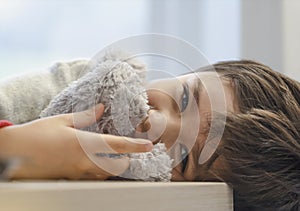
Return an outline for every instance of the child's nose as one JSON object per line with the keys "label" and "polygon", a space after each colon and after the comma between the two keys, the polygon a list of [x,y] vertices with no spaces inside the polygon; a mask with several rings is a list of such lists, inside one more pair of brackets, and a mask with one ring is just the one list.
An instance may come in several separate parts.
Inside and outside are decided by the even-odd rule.
{"label": "child's nose", "polygon": [[163,134],[167,126],[167,119],[165,115],[163,113],[156,110],[150,110],[148,114],[148,117],[136,128],[136,132],[135,137],[147,138],[148,139],[155,143],[159,142],[161,137]]}
{"label": "child's nose", "polygon": [[167,125],[167,119],[165,115],[163,113],[156,110],[150,110],[149,115],[148,121],[146,121],[146,127],[149,128],[147,132],[148,136],[149,139],[154,142],[160,141],[160,139],[166,129]]}

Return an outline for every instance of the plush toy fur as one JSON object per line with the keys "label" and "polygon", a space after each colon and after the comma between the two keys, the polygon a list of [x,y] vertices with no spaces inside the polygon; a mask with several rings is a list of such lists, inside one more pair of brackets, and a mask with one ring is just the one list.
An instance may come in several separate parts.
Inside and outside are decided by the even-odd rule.
{"label": "plush toy fur", "polygon": [[98,124],[85,129],[89,131],[127,136],[131,135],[135,128],[146,116],[148,109],[146,92],[143,87],[143,83],[145,76],[145,69],[142,64],[133,66],[132,64],[127,61],[122,61],[123,58],[121,53],[117,54],[107,53],[104,57],[90,65],[91,71],[84,71],[88,73],[72,83],[52,100],[47,108],[43,110],[40,116],[43,117],[65,113],[83,111],[101,102],[105,105],[105,112]]}
{"label": "plush toy fur", "polygon": [[[91,64],[86,67],[90,70],[84,70],[84,75],[76,81],[72,83],[55,97],[50,103],[48,107],[42,111],[40,116],[44,117],[58,114],[76,112],[85,110],[99,103],[105,104],[105,113],[97,123],[84,129],[92,132],[105,133],[116,135],[131,136],[135,130],[136,126],[147,116],[148,109],[146,92],[143,86],[145,79],[145,67],[142,63],[135,59],[129,58],[123,53],[117,52],[109,52],[104,55],[93,60]],[[154,147],[153,152],[145,153],[138,153],[122,155],[130,157],[130,166],[122,176],[126,178],[150,181],[169,181],[171,177],[171,167],[172,161],[166,153],[166,149],[163,144],[159,144]],[[99,156],[119,157],[115,155],[106,155],[99,152]]]}

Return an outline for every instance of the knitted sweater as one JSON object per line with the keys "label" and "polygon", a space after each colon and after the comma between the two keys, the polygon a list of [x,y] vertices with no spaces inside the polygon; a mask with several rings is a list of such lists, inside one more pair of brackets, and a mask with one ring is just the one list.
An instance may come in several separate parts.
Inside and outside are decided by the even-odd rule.
{"label": "knitted sweater", "polygon": [[53,98],[73,81],[78,79],[88,71],[89,60],[75,60],[77,61],[65,62],[60,62],[56,63],[46,70],[38,73],[29,73],[0,81],[0,119],[5,119],[10,121],[15,124],[18,124],[30,121],[38,118],[42,110],[45,109]]}

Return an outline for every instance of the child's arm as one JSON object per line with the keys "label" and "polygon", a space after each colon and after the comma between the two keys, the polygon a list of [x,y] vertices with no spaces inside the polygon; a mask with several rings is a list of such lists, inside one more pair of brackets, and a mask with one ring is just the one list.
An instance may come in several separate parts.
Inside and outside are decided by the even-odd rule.
{"label": "child's arm", "polygon": [[69,84],[83,75],[88,71],[88,60],[78,60],[76,61],[64,63],[60,62],[52,66],[46,71],[38,73],[33,73],[20,76],[11,79],[0,81],[0,119],[6,119],[16,124],[27,122],[38,118],[41,112],[49,103],[51,99],[61,91]]}
{"label": "child's arm", "polygon": [[[151,141],[139,139],[126,138],[118,136],[99,134],[89,132],[75,129],[85,127],[91,124],[103,114],[104,109],[104,105],[99,105],[94,108],[86,111],[73,114],[66,114],[40,119],[25,124],[5,127],[0,129],[0,160],[5,161],[17,161],[5,173],[4,177],[11,179],[58,179],[62,178],[75,179],[82,179],[86,178],[93,179],[103,179],[123,173],[129,167],[129,159],[124,157],[119,159],[109,158],[98,158],[95,153],[126,153],[151,151],[153,146]],[[73,120],[76,115],[76,121]]]}

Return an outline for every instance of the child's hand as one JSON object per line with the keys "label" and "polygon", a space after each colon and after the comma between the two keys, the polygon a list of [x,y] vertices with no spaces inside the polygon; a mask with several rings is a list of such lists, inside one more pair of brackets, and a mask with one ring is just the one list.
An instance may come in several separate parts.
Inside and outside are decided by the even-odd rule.
{"label": "child's hand", "polygon": [[128,158],[119,158],[97,157],[95,153],[121,153],[142,152],[151,151],[153,145],[150,141],[141,139],[135,139],[116,136],[93,133],[75,129],[78,128],[83,128],[95,122],[95,120],[100,118],[104,110],[104,106],[101,104],[92,109],[87,111],[71,114],[65,114],[46,118],[30,122],[26,124],[7,127],[0,129],[0,159],[14,159],[19,162],[8,172],[7,177],[14,179],[53,179],[57,178],[78,179],[83,179],[87,178],[94,179],[105,179],[111,176],[118,175],[125,171],[129,164]]}

